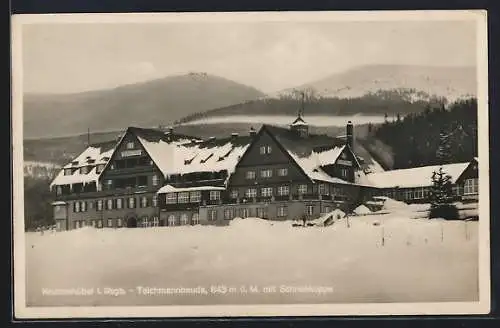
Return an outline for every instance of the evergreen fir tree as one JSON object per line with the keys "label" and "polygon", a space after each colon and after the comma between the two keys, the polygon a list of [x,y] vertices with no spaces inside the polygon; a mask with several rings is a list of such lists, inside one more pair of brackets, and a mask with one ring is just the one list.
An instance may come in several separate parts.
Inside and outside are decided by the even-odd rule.
{"label": "evergreen fir tree", "polygon": [[450,134],[446,133],[445,131],[441,131],[441,132],[439,136],[439,144],[438,148],[436,152],[436,158],[439,164],[449,164],[452,158],[451,148],[451,141]]}
{"label": "evergreen fir tree", "polygon": [[452,198],[452,188],[451,175],[446,174],[443,170],[441,166],[438,171],[434,171],[432,175],[432,184],[430,192],[429,199],[431,205],[431,209],[437,208],[441,206],[451,204],[453,199]]}

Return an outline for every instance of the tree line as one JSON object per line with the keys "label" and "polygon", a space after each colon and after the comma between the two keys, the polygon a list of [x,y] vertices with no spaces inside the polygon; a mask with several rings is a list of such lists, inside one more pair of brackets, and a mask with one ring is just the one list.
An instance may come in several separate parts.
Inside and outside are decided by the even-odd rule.
{"label": "tree line", "polygon": [[442,105],[436,108],[428,104],[422,113],[411,113],[404,115],[397,115],[395,119],[390,121],[386,114],[386,121],[381,125],[370,129],[374,137],[391,147],[394,154],[394,169],[399,169],[420,166],[446,164],[456,162],[467,162],[477,155],[477,101],[474,97],[458,100],[448,106]]}

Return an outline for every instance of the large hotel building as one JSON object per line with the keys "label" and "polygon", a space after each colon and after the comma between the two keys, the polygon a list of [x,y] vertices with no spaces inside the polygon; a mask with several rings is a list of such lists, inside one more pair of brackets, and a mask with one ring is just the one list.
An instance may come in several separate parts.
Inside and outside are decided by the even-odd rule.
{"label": "large hotel building", "polygon": [[[80,155],[63,167],[50,184],[56,200],[52,202],[57,229],[68,230],[90,225],[96,227],[139,227],[207,224],[224,225],[236,217],[258,217],[273,220],[294,220],[304,217],[312,219],[338,208],[348,212],[375,195],[382,195],[408,202],[422,202],[429,191],[432,172],[438,168],[433,166],[369,173],[362,158],[355,154],[352,122],[347,123],[345,137],[338,138],[310,133],[307,124],[300,115],[288,128],[264,125],[257,131],[251,129],[247,135],[233,134],[224,138],[200,138],[178,134],[173,129],[165,130],[129,127],[118,140],[89,145]],[[477,157],[469,162],[443,165],[444,171],[452,176],[455,196],[462,200],[477,200],[478,188]]]}

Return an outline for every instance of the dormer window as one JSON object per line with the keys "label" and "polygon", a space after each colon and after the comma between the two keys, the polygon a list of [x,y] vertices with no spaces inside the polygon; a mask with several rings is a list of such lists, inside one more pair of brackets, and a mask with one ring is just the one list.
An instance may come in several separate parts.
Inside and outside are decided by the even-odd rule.
{"label": "dormer window", "polygon": [[78,165],[78,161],[73,161],[72,164],[72,166],[74,166]]}
{"label": "dormer window", "polygon": [[88,174],[89,171],[89,167],[88,166],[84,166],[80,168],[80,174]]}
{"label": "dormer window", "polygon": [[135,145],[133,141],[129,142],[127,142],[126,147],[128,149],[134,149],[135,147]]}
{"label": "dormer window", "polygon": [[96,169],[96,173],[98,174],[102,172],[105,166],[104,164],[101,164],[97,165]]}
{"label": "dormer window", "polygon": [[72,169],[68,168],[66,169],[64,169],[64,175],[67,176],[72,175]]}

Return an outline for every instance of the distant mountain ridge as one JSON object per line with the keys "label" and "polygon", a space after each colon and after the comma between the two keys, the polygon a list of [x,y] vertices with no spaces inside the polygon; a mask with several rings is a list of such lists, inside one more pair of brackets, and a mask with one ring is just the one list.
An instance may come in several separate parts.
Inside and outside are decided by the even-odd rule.
{"label": "distant mountain ridge", "polygon": [[111,89],[92,91],[70,94],[25,94],[23,103],[24,117],[24,138],[50,137],[76,134],[86,132],[88,128],[93,131],[105,131],[121,129],[130,125],[147,126],[155,126],[168,124],[191,113],[227,106],[262,97],[265,94],[255,88],[220,77],[203,73],[190,73],[185,75],[173,76],[155,80],[121,86]]}
{"label": "distant mountain ridge", "polygon": [[350,69],[344,72],[330,75],[322,79],[287,89],[268,95],[270,97],[278,97],[290,94],[295,89],[312,89],[323,97],[330,97],[347,98],[358,97],[381,90],[389,90],[400,89],[413,90],[417,93],[421,92],[432,96],[445,97],[451,102],[459,98],[477,95],[477,87],[476,68],[471,66],[456,67],[405,65],[365,65]]}

